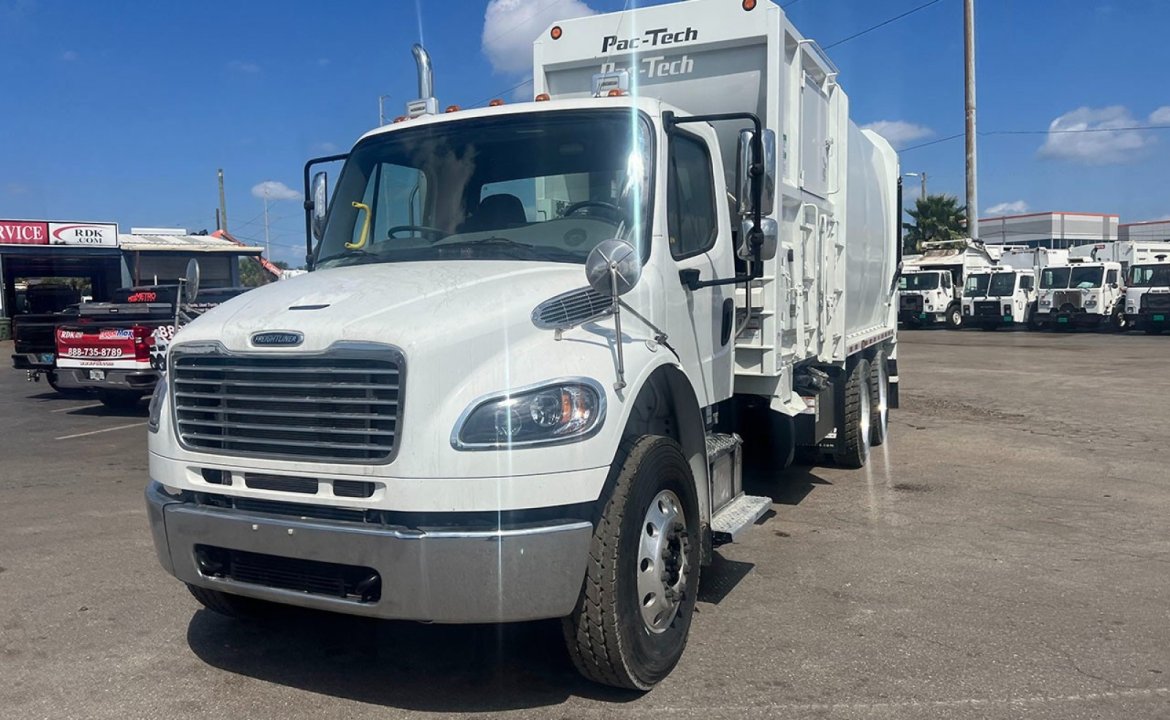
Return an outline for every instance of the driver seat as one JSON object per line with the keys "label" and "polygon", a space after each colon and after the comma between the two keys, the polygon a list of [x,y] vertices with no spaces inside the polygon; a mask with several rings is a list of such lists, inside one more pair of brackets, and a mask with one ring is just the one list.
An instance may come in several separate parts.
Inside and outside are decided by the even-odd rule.
{"label": "driver seat", "polygon": [[504,229],[521,226],[527,224],[527,217],[523,204],[519,198],[510,194],[502,193],[487,196],[481,200],[477,208],[460,226],[460,232],[475,232]]}

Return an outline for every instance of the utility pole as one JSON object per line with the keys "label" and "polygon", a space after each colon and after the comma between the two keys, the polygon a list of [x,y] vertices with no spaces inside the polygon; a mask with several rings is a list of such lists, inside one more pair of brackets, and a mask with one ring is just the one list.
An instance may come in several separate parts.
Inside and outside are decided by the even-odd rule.
{"label": "utility pole", "polygon": [[224,186],[224,174],[222,169],[218,169],[219,207],[218,223],[220,229],[226,232],[228,228],[226,206]]}
{"label": "utility pole", "polygon": [[265,254],[263,255],[266,259],[270,258],[269,218],[268,208],[269,200],[268,188],[266,184],[264,191],[263,199],[264,217]]}
{"label": "utility pole", "polygon": [[924,172],[910,172],[902,174],[906,177],[916,177],[920,178],[921,187],[920,194],[920,199],[925,200],[927,196],[927,173],[923,171]]}
{"label": "utility pole", "polygon": [[974,0],[964,0],[964,30],[966,145],[966,199],[967,229],[969,237],[974,240],[979,240],[977,182],[977,154],[975,53]]}

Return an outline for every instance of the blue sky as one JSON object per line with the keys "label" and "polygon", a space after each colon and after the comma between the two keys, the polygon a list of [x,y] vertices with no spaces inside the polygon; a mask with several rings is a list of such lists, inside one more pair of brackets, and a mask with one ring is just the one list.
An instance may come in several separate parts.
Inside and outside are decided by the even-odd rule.
{"label": "blue sky", "polygon": [[[348,2],[343,4],[254,1],[176,3],[0,0],[0,80],[6,108],[0,115],[0,218],[114,220],[123,226],[177,226],[214,229],[217,167],[226,171],[230,229],[251,240],[263,240],[262,203],[252,188],[268,180],[298,190],[304,159],[345,148],[377,122],[377,96],[388,93],[391,116],[416,92],[410,45],[422,36],[434,59],[436,90],[441,103],[471,104],[498,94],[511,99],[509,88],[524,80],[530,40],[558,15],[620,9],[625,0],[492,0]],[[1170,124],[1170,44],[1165,41],[1170,5],[1162,0],[1065,0],[1059,3],[977,0],[980,131],[1033,131],[1037,133],[980,137],[980,209],[1118,212],[1124,222],[1170,216],[1170,130],[1132,130],[1133,125]],[[961,0],[941,0],[921,11],[831,49],[858,123],[874,123],[905,148],[963,132]],[[827,45],[920,5],[926,0],[782,0],[800,31]],[[903,152],[903,170],[928,172],[930,191],[963,195],[963,143],[961,138]],[[303,217],[298,200],[274,199],[270,205],[273,256],[299,264],[303,251]],[[1113,128],[1112,132],[1045,134],[1049,128]]]}

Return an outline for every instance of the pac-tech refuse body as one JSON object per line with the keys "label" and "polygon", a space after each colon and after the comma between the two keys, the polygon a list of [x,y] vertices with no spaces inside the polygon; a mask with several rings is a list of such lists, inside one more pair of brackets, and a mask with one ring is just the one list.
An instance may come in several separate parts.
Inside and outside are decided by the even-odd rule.
{"label": "pac-tech refuse body", "polygon": [[[395,122],[366,133],[346,155],[310,161],[305,168],[310,273],[252,291],[205,314],[176,335],[151,409],[148,505],[159,561],[212,610],[246,617],[269,601],[362,615],[445,623],[503,622],[562,617],[568,651],[583,674],[605,684],[647,690],[671,672],[685,648],[702,567],[717,547],[751,528],[771,504],[742,490],[743,454],[755,454],[778,480],[795,455],[857,468],[885,438],[888,412],[897,400],[898,160],[885,140],[852,124],[836,67],[770,2],[699,0],[554,23],[535,43],[535,102],[439,112],[426,51],[416,45],[420,95]],[[316,165],[344,162],[332,192]]]}

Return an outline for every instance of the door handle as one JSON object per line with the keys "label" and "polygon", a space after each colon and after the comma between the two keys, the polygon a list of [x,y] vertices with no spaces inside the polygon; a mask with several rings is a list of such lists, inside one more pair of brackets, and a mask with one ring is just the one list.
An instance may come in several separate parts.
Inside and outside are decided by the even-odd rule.
{"label": "door handle", "polygon": [[735,312],[734,300],[731,298],[726,298],[723,303],[722,308],[721,336],[721,347],[727,345],[730,339],[734,322]]}

